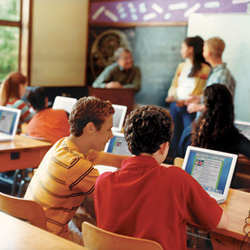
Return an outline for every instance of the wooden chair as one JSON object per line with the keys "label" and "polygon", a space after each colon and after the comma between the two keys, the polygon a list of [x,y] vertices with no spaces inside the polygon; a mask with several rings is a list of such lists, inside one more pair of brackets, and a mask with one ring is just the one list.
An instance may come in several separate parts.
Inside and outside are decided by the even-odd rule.
{"label": "wooden chair", "polygon": [[174,164],[173,165],[181,168],[183,164],[184,159],[179,157],[176,157],[174,160]]}
{"label": "wooden chair", "polygon": [[46,230],[47,229],[46,224],[46,219],[44,211],[42,207],[37,203],[33,201],[15,197],[6,194],[0,193],[0,210],[12,216],[25,220],[29,222],[33,225],[41,228]]}
{"label": "wooden chair", "polygon": [[90,250],[145,250],[163,250],[163,249],[160,244],[154,241],[126,236],[110,232],[99,228],[89,223],[83,221],[82,228],[83,237],[84,245]]}

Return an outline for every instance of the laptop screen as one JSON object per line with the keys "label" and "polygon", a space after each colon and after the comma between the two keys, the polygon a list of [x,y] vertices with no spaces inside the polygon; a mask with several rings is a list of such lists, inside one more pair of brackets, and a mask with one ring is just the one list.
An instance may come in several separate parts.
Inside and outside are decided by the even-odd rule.
{"label": "laptop screen", "polygon": [[113,116],[113,127],[112,129],[116,131],[121,131],[122,129],[122,128],[126,114],[127,110],[127,106],[112,104],[114,105],[112,105],[115,111],[114,115]]}
{"label": "laptop screen", "polygon": [[70,114],[74,105],[77,101],[77,99],[75,98],[60,96],[56,96],[55,100],[52,107],[54,109],[62,109],[69,113]]}
{"label": "laptop screen", "polygon": [[208,192],[220,194],[224,194],[226,188],[229,188],[231,181],[237,157],[237,155],[230,154],[216,151],[212,150],[202,149],[194,147],[189,147],[187,154],[185,158],[183,166],[184,170],[188,173],[199,182],[202,187]]}
{"label": "laptop screen", "polygon": [[130,150],[129,152],[128,146],[123,134],[118,133],[114,133],[114,134],[113,138],[110,139],[106,145],[105,150],[103,151],[110,153],[124,155],[131,155]]}
{"label": "laptop screen", "polygon": [[2,106],[0,109],[0,132],[11,135],[15,134],[14,133],[16,122],[16,121],[18,118],[18,111],[17,113],[14,109],[13,111],[9,110],[2,109]]}
{"label": "laptop screen", "polygon": [[235,121],[235,125],[239,130],[242,134],[250,140],[250,123],[248,122],[239,121]]}

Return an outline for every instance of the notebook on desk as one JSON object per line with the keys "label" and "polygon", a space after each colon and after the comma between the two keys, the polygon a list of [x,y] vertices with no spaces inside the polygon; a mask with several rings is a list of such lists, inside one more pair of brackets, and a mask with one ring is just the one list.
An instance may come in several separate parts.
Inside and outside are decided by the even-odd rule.
{"label": "notebook on desk", "polygon": [[237,155],[212,150],[189,146],[187,149],[182,168],[194,178],[198,181],[201,186],[207,191],[210,196],[216,199],[217,203],[223,203],[227,198],[228,193],[230,186],[236,163],[237,159]]}
{"label": "notebook on desk", "polygon": [[17,128],[19,123],[21,112],[21,110],[17,109],[0,106],[0,141],[9,141],[13,139],[16,134]]}
{"label": "notebook on desk", "polygon": [[114,108],[115,112],[113,116],[113,124],[112,131],[121,132],[123,125],[127,110],[127,106],[120,105],[114,104],[112,104],[113,108]]}
{"label": "notebook on desk", "polygon": [[56,96],[56,97],[53,104],[52,109],[62,109],[66,111],[66,112],[70,114],[72,110],[73,106],[77,101],[77,99],[75,98],[60,96]]}
{"label": "notebook on desk", "polygon": [[235,125],[239,130],[242,134],[250,140],[250,122],[246,122],[237,120],[234,123]]}
{"label": "notebook on desk", "polygon": [[[105,147],[104,152],[116,154],[125,155],[132,155],[129,150],[128,147],[127,143],[125,139],[124,134],[116,132],[113,132],[113,138],[112,138],[107,142]],[[108,171],[109,172],[113,172],[117,170],[117,168],[116,167],[101,165],[96,165],[95,167],[99,172],[101,174]]]}

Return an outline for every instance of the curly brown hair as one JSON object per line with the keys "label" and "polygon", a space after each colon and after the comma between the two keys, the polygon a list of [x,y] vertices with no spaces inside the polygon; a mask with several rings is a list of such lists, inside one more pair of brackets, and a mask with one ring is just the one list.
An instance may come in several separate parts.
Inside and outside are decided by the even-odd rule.
{"label": "curly brown hair", "polygon": [[89,97],[84,97],[78,100],[69,116],[70,130],[71,134],[77,137],[81,136],[83,132],[83,128],[88,124],[86,123],[93,122],[98,131],[99,129],[100,131],[102,125],[107,117],[110,115],[114,114],[114,109],[110,101],[105,101],[100,99],[96,97],[91,96]]}
{"label": "curly brown hair", "polygon": [[131,112],[127,118],[125,124],[125,137],[128,144],[129,149],[133,155],[138,155],[142,153],[147,153],[152,154],[159,150],[161,144],[170,141],[172,134],[172,120],[169,112],[165,109],[157,106],[147,105],[138,108]]}
{"label": "curly brown hair", "polygon": [[216,150],[225,151],[229,144],[230,146],[237,137],[238,138],[239,133],[238,129],[234,125],[234,109],[233,98],[230,92],[227,87],[221,84],[213,84],[205,89],[204,94],[205,110],[198,120],[194,125],[192,133],[192,145]]}

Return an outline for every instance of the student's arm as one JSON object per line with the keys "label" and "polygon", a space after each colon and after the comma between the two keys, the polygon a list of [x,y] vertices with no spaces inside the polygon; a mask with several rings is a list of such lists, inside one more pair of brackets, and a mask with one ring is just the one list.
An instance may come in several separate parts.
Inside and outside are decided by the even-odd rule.
{"label": "student's arm", "polygon": [[127,156],[114,154],[103,152],[98,152],[94,150],[90,150],[87,156],[87,159],[94,163],[96,165],[102,165],[113,166],[118,168],[122,167],[121,166],[122,161],[127,159],[131,157],[132,156]]}
{"label": "student's arm", "polygon": [[132,88],[137,91],[139,91],[141,87],[141,73],[139,68],[137,67],[135,67],[135,72],[136,70],[135,75],[133,81],[131,83],[124,85],[123,84],[123,88]]}
{"label": "student's arm", "polygon": [[92,87],[97,88],[105,88],[107,83],[110,82],[110,77],[112,73],[112,71],[115,65],[113,64],[109,66],[104,69],[104,70],[97,78],[94,82],[92,86]]}

